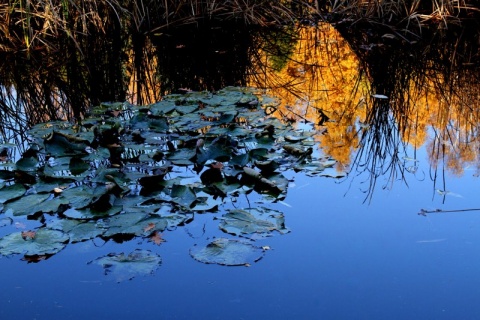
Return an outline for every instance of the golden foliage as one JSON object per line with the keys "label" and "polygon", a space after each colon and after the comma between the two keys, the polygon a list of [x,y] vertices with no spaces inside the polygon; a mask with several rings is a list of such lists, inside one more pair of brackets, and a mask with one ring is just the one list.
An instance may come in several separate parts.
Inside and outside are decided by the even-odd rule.
{"label": "golden foliage", "polygon": [[365,115],[362,106],[362,91],[367,88],[368,84],[362,80],[358,60],[345,41],[331,25],[322,24],[318,28],[308,27],[298,29],[298,40],[293,42],[290,56],[284,67],[277,71],[272,66],[276,57],[264,51],[259,53],[257,57],[263,63],[256,63],[259,67],[248,80],[249,85],[259,87],[269,88],[269,94],[282,98],[282,103],[274,115],[284,118],[297,121],[307,120],[316,124],[320,132],[326,130],[328,134],[317,134],[315,139],[320,141],[325,153],[331,155],[344,166],[349,165],[352,152],[358,145],[358,138],[356,126],[356,121],[364,121]]}
{"label": "golden foliage", "polygon": [[[282,67],[278,69],[278,57],[266,50],[261,50],[256,57],[256,68],[248,80],[249,85],[268,89],[268,93],[281,99],[281,104],[274,115],[286,121],[298,121],[307,120],[316,124],[318,133],[314,138],[319,141],[324,153],[336,159],[340,165],[339,169],[350,165],[354,154],[364,141],[360,141],[361,133],[369,128],[370,124],[366,123],[368,108],[372,103],[369,81],[363,76],[357,56],[353,53],[348,44],[331,26],[322,24],[319,28],[309,27],[299,28],[298,38],[291,42],[290,55]],[[480,118],[480,112],[477,107],[480,103],[480,85],[471,81],[471,74],[462,70],[446,76],[439,70],[432,68],[428,72],[413,76],[399,97],[391,97],[389,104],[396,107],[390,110],[400,127],[399,134],[402,142],[415,148],[426,147],[431,165],[434,169],[441,163],[453,174],[462,174],[467,166],[474,166],[480,174],[480,137],[478,137]]]}

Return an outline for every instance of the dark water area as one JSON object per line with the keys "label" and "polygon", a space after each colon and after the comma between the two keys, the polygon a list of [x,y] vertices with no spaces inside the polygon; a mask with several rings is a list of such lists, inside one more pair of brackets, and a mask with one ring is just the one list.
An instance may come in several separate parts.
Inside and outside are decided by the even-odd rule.
{"label": "dark water area", "polygon": [[[217,212],[195,213],[192,221],[161,234],[165,241],[158,245],[141,236],[120,243],[98,239],[72,244],[43,262],[27,263],[21,255],[0,256],[0,319],[127,319],[145,317],[170,319],[477,319],[480,309],[477,302],[480,292],[478,248],[480,244],[480,205],[478,201],[479,150],[477,105],[480,99],[478,49],[471,40],[450,50],[448,45],[415,44],[416,51],[401,51],[403,40],[385,37],[387,43],[367,41],[355,34],[352,40],[345,30],[337,31],[328,25],[270,34],[225,28],[230,36],[222,39],[183,30],[178,34],[157,35],[145,48],[149,63],[129,71],[133,80],[122,83],[125,96],[114,90],[116,99],[145,104],[158,100],[161,94],[191,90],[215,90],[228,85],[254,86],[282,99],[274,115],[300,128],[312,122],[320,152],[336,160],[335,166],[326,170],[327,176],[310,176],[304,172],[287,171],[283,174],[290,180],[286,197],[280,201],[266,203],[255,192],[239,196],[236,202],[222,205]],[[262,259],[247,266],[230,267],[197,262],[188,252],[219,237],[236,238],[221,232],[217,219],[228,209],[261,206],[282,212],[290,232],[254,240],[255,245],[266,248]],[[122,273],[106,272],[100,265],[90,262],[109,253],[131,252],[136,249],[149,250],[161,256],[162,265],[151,274],[137,276],[131,280],[122,279]],[[52,106],[63,106],[67,118],[73,118],[90,104],[104,101],[105,96],[97,95],[91,102],[87,94],[75,113],[67,95],[55,81],[46,92],[34,86],[40,100],[48,96],[60,97]],[[5,92],[2,105],[13,104],[20,110],[29,110],[29,91],[18,83],[3,82]],[[17,218],[24,226],[12,224],[0,227],[0,236],[39,227],[41,222]],[[31,124],[41,118],[33,116],[21,119],[20,124]],[[11,132],[5,127],[4,142],[10,142]],[[66,94],[51,94],[52,88]],[[55,118],[52,113],[43,120]],[[387,52],[387,44],[395,49]]]}

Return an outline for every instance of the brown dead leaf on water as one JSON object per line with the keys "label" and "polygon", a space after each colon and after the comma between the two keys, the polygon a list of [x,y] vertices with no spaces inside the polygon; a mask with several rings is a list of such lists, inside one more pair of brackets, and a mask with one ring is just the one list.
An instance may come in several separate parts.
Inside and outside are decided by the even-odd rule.
{"label": "brown dead leaf on water", "polygon": [[155,231],[150,237],[149,239],[157,245],[159,245],[163,242],[165,242],[165,241],[162,237],[162,233]]}
{"label": "brown dead leaf on water", "polygon": [[145,231],[143,232],[147,232],[153,230],[155,227],[155,223],[150,223],[146,226],[145,226],[143,230]]}
{"label": "brown dead leaf on water", "polygon": [[27,231],[22,231],[21,233],[21,237],[25,240],[31,240],[35,238],[36,234],[36,232],[31,230]]}

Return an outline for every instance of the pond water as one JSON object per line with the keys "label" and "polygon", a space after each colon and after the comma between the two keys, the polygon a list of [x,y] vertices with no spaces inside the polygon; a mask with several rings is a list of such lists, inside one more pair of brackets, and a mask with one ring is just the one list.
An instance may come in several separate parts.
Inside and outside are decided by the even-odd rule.
{"label": "pond water", "polygon": [[[421,81],[412,76],[408,85],[390,85],[378,77],[377,66],[356,51],[355,43],[348,43],[331,28],[305,32],[290,50],[288,61],[273,60],[274,67],[247,79],[245,84],[269,88],[269,93],[283,98],[277,113],[300,126],[305,119],[314,122],[322,153],[332,156],[338,163],[328,172],[341,178],[310,176],[304,172],[285,171],[284,175],[290,180],[285,198],[278,202],[266,203],[254,193],[239,196],[236,202],[222,205],[217,213],[196,213],[193,220],[184,225],[162,233],[163,242],[158,245],[148,239],[138,238],[120,243],[96,239],[69,245],[63,250],[44,261],[29,264],[17,255],[0,257],[1,274],[0,315],[1,319],[82,319],[89,317],[101,319],[151,317],[162,319],[395,319],[425,318],[430,319],[475,319],[480,311],[477,301],[480,293],[478,248],[480,244],[480,208],[477,195],[478,157],[475,110],[464,108],[473,101],[459,94],[436,95],[437,83],[432,82],[421,88],[413,86]],[[231,267],[197,262],[188,254],[192,247],[204,245],[216,237],[235,238],[220,231],[218,219],[228,208],[256,207],[264,206],[284,213],[285,224],[291,232],[255,240],[255,245],[265,247],[263,258],[246,266]],[[136,249],[146,249],[161,256],[163,262],[152,274],[135,276],[132,280],[125,279],[127,272],[106,271],[94,260],[111,253],[130,253]],[[18,229],[27,230],[37,227],[40,222],[24,219],[25,226],[13,225],[0,228],[2,237]],[[464,87],[460,80],[460,88],[474,101],[477,97],[474,85]],[[268,50],[259,50],[258,57],[268,59]],[[467,80],[467,72],[458,74],[456,79]],[[285,89],[293,80],[298,82],[289,89]],[[415,87],[414,91],[405,91],[405,87]],[[326,51],[332,60],[326,61]]]}

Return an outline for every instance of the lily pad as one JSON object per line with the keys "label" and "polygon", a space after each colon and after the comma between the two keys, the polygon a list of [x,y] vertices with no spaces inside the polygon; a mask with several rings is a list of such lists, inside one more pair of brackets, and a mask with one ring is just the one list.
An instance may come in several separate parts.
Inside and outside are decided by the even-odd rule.
{"label": "lily pad", "polygon": [[80,209],[75,209],[71,208],[62,213],[67,217],[72,219],[87,220],[92,220],[109,217],[109,216],[113,216],[121,212],[123,208],[123,206],[116,205],[105,211],[99,211],[88,208]]}
{"label": "lily pad", "polygon": [[5,188],[0,189],[0,203],[4,203],[11,200],[18,198],[25,194],[26,190],[26,188],[21,184],[12,184],[14,185],[3,187]]}
{"label": "lily pad", "polygon": [[84,222],[76,220],[66,219],[56,220],[51,223],[47,224],[49,228],[62,231],[69,235],[70,242],[73,243],[84,241],[96,238],[104,233],[106,229],[104,225],[94,222]]}
{"label": "lily pad", "polygon": [[219,226],[221,230],[227,233],[235,235],[240,235],[255,234],[256,237],[264,237],[270,235],[272,232],[277,231],[283,234],[290,232],[285,226],[285,221],[283,213],[267,208],[253,208],[251,209],[239,209],[231,210],[221,218],[222,221]]}
{"label": "lily pad", "polygon": [[45,200],[51,196],[48,194],[32,194],[22,197],[17,200],[7,203],[4,207],[2,211],[7,212],[11,210],[14,216],[17,216],[33,214],[42,210],[39,206]]}
{"label": "lily pad", "polygon": [[198,247],[196,246],[190,249],[190,255],[197,261],[208,264],[216,264],[228,266],[242,266],[249,265],[261,259],[264,254],[264,250],[261,248],[253,245],[249,243],[235,240],[231,240],[224,238],[219,238],[203,247]]}
{"label": "lily pad", "polygon": [[24,254],[28,256],[53,254],[57,253],[63,249],[69,241],[69,237],[62,231],[43,228],[36,231],[23,231],[10,234],[0,239],[0,254],[5,255],[20,254]]}
{"label": "lily pad", "polygon": [[100,265],[104,269],[105,275],[112,275],[118,283],[128,280],[131,280],[136,277],[152,274],[161,266],[162,260],[159,255],[147,250],[137,249],[127,255],[123,253],[117,254],[112,253],[89,262],[88,264],[92,264],[92,263]]}

